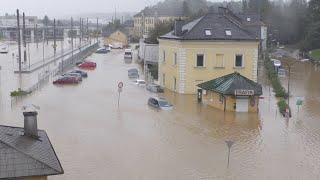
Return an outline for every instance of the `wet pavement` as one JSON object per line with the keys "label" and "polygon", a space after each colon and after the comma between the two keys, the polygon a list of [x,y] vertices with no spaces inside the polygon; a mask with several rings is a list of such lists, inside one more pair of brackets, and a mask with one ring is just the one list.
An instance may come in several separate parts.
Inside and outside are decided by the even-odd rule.
{"label": "wet pavement", "polygon": [[[32,103],[40,106],[38,121],[38,127],[47,131],[53,145],[65,171],[64,175],[51,177],[50,179],[78,180],[83,179],[147,180],[180,179],[188,180],[209,179],[310,179],[320,179],[320,121],[319,106],[320,102],[319,79],[319,71],[309,64],[299,65],[296,70],[297,75],[292,76],[292,93],[305,97],[305,101],[298,114],[295,110],[293,118],[288,121],[279,115],[275,99],[266,79],[261,71],[260,81],[263,85],[264,97],[260,102],[260,110],[258,114],[226,113],[197,103],[196,97],[192,95],[179,95],[166,91],[162,96],[166,97],[174,106],[173,111],[159,111],[147,106],[147,99],[154,94],[148,92],[142,87],[137,87],[127,76],[127,70],[132,67],[136,67],[141,70],[140,66],[134,63],[124,63],[122,50],[115,50],[107,55],[94,54],[87,59],[97,62],[97,69],[88,72],[89,77],[79,85],[65,86],[55,86],[50,83],[39,91],[19,101],[11,107],[10,103],[1,103],[0,112],[0,124],[15,126],[23,126],[23,117],[20,109],[22,105]],[[227,151],[226,140],[236,141],[231,150],[230,167],[227,169]],[[120,107],[117,107],[117,84],[120,80],[124,82],[124,88],[121,94]],[[11,79],[1,76],[2,100],[8,95],[3,88]]]}

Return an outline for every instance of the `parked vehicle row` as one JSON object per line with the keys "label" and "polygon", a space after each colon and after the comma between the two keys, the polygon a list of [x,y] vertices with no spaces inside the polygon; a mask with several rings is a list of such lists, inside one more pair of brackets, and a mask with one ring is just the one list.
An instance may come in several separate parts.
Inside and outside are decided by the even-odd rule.
{"label": "parked vehicle row", "polygon": [[95,64],[97,63],[89,61],[85,61],[81,63],[77,66],[81,69],[86,69],[90,70],[91,69],[95,69],[97,65]]}
{"label": "parked vehicle row", "polygon": [[[53,80],[53,84],[77,84],[81,82],[83,78],[87,78],[88,76],[87,72],[85,72],[81,70],[73,70],[69,72],[64,74],[60,77],[54,81]],[[89,69],[89,70],[97,68],[96,67],[96,63],[94,62],[89,61],[85,61],[83,62],[78,64],[78,67],[81,69]]]}
{"label": "parked vehicle row", "polygon": [[[148,84],[144,81],[146,80],[139,79],[139,73],[138,69],[134,68],[128,70],[128,76],[130,79],[134,78],[136,79],[132,82],[136,85],[139,86],[146,87],[147,90],[154,93],[163,93],[164,91],[164,89],[159,85],[152,83]],[[148,100],[148,105],[154,108],[164,110],[169,110],[173,108],[173,105],[168,102],[165,98],[159,97],[150,97]]]}

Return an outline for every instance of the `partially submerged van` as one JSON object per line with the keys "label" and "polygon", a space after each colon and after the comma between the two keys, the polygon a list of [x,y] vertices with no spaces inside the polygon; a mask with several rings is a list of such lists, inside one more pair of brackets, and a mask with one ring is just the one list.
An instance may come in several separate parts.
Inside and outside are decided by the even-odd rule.
{"label": "partially submerged van", "polygon": [[131,49],[125,49],[124,58],[126,59],[129,58],[127,59],[132,59],[133,57],[133,53]]}

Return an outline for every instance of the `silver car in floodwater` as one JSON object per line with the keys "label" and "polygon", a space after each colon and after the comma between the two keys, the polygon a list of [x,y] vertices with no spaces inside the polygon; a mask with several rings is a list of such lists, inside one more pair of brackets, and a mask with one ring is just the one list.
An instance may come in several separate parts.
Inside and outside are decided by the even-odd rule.
{"label": "silver car in floodwater", "polygon": [[152,97],[148,99],[148,105],[154,108],[164,110],[169,110],[173,109],[173,105],[168,102],[165,98],[156,97]]}

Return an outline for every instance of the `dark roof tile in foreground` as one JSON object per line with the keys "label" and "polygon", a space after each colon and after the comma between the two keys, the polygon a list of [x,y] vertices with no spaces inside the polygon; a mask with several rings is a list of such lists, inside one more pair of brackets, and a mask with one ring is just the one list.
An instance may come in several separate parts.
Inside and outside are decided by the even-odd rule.
{"label": "dark roof tile in foreground", "polygon": [[258,96],[262,95],[262,89],[261,85],[243,76],[237,72],[236,72],[229,74],[197,85],[199,87],[205,90],[209,90],[213,91],[227,95],[235,95],[235,90],[254,90],[254,95]]}
{"label": "dark roof tile in foreground", "polygon": [[38,176],[45,176],[63,174],[64,172],[52,146],[50,141],[45,131],[41,130],[38,131],[39,138],[37,139],[26,136],[24,136],[24,129],[22,128],[16,127],[0,126],[0,179],[17,178],[23,177]]}

